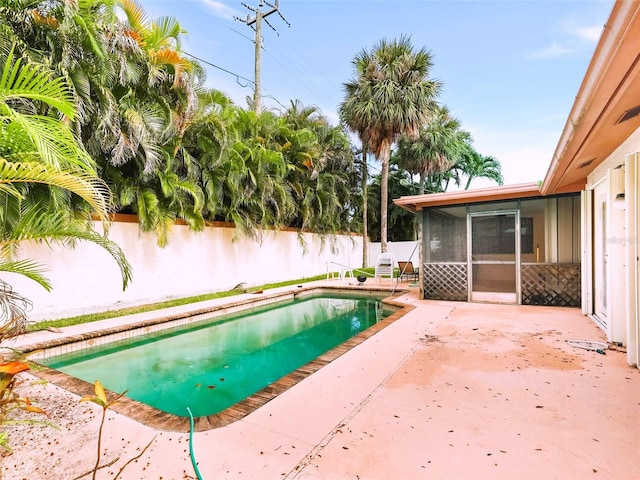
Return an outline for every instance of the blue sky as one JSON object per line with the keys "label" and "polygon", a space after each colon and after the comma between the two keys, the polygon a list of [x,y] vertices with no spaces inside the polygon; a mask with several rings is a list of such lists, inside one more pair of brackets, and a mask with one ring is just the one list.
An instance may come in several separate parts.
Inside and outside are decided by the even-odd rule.
{"label": "blue sky", "polygon": [[[430,75],[444,84],[439,99],[472,135],[476,151],[493,156],[501,162],[506,184],[542,181],[604,25],[613,6],[613,0],[439,0],[390,1],[376,0],[281,0],[279,6],[283,19],[275,13],[266,18],[276,31],[263,24],[262,89],[265,105],[282,110],[297,98],[306,106],[317,106],[334,124],[338,123],[337,110],[344,97],[343,84],[354,76],[352,60],[363,49],[370,50],[380,40],[409,36],[415,48],[425,48],[432,53],[434,64]],[[177,18],[187,33],[181,46],[184,51],[216,66],[207,66],[207,85],[225,92],[239,105],[246,106],[246,97],[253,96],[254,61],[254,30],[233,16],[244,18],[253,13],[239,1],[189,0],[138,0],[151,19],[167,15]],[[244,3],[256,9],[259,0],[250,0]],[[472,188],[490,185],[480,181],[472,183]]]}

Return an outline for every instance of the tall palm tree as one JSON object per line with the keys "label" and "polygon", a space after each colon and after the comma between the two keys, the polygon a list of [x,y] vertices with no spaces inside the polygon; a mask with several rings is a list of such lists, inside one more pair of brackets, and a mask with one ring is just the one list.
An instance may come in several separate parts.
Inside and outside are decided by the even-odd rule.
{"label": "tall palm tree", "polygon": [[427,176],[431,176],[448,171],[468,148],[470,140],[470,134],[460,128],[460,122],[452,116],[446,106],[438,106],[433,113],[427,124],[421,127],[417,138],[412,139],[405,135],[401,136],[398,142],[397,154],[400,166],[411,172],[420,176],[419,189],[418,194],[424,194]]}
{"label": "tall palm tree", "polygon": [[500,162],[492,156],[484,156],[476,151],[472,148],[468,148],[455,167],[463,175],[467,177],[467,181],[463,189],[468,190],[473,179],[478,178],[484,178],[495,181],[499,185],[503,185],[504,181],[502,175]]}
{"label": "tall palm tree", "polygon": [[340,120],[359,136],[361,141],[381,161],[381,248],[384,253],[387,248],[387,217],[389,160],[392,146],[402,134],[415,138],[418,134],[419,128],[426,123],[435,106],[435,99],[441,88],[440,82],[429,78],[432,61],[431,53],[425,49],[415,50],[409,38],[403,35],[399,40],[382,40],[369,51],[365,49],[355,56],[353,63],[357,77],[344,85],[345,97],[339,108]]}

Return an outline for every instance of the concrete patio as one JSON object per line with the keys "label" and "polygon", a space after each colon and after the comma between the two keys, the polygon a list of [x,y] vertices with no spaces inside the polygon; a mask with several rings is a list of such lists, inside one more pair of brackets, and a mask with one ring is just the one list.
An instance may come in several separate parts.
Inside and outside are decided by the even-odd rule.
{"label": "concrete patio", "polygon": [[[636,479],[640,478],[640,370],[627,364],[623,353],[610,348],[605,355],[569,346],[567,340],[606,340],[602,332],[577,309],[427,301],[419,300],[415,289],[395,297],[398,301],[413,305],[415,309],[251,414],[228,426],[194,434],[193,447],[202,479],[468,479],[576,479],[581,478]],[[2,457],[2,480],[72,479],[91,470],[94,464],[100,411],[93,403],[77,403],[78,397],[49,384],[27,386],[30,396],[54,407],[60,430],[35,426],[17,436],[13,455]],[[188,434],[153,430],[117,413],[109,413],[103,436],[104,463],[117,459],[112,466],[100,470],[96,478],[111,480],[122,466],[151,442],[150,447],[121,473],[119,479],[196,479],[189,455]]]}

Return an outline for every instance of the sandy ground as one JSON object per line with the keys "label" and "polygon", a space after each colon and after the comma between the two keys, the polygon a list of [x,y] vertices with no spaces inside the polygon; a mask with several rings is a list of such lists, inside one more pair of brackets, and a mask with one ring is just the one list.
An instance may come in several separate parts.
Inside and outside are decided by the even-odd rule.
{"label": "sandy ground", "polygon": [[[609,349],[605,355],[568,346],[568,339],[605,340],[602,332],[576,309],[510,306],[421,301],[409,296],[404,299],[418,308],[241,421],[194,436],[194,452],[203,479],[217,479],[549,479],[640,479],[640,370],[627,364],[624,353]],[[2,457],[2,480],[74,479],[91,470],[95,462],[100,409],[50,384],[34,383],[26,376],[20,390],[45,407],[58,427],[22,426],[10,430],[14,452]],[[187,434],[155,431],[121,415],[109,414],[103,431],[102,463],[116,462],[98,472],[97,479],[114,479],[127,460],[139,455],[150,441],[150,448],[121,472],[120,479],[196,479],[190,458]]]}

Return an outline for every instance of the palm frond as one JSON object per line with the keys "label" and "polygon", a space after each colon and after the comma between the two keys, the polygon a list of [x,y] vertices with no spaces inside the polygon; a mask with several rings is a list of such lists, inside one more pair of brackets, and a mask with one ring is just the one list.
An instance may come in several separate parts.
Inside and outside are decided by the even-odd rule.
{"label": "palm frond", "polygon": [[[132,276],[132,269],[121,248],[114,242],[94,230],[84,221],[80,221],[70,217],[64,212],[50,213],[41,210],[35,205],[23,211],[20,220],[13,228],[10,236],[0,239],[0,250],[4,258],[8,258],[6,253],[8,248],[15,244],[31,241],[43,242],[48,245],[57,244],[72,248],[79,241],[87,241],[95,244],[106,250],[115,260],[120,270],[123,284],[123,290],[128,286]],[[13,263],[30,267],[38,265],[27,260]],[[38,270],[31,267],[32,272],[28,276],[36,281]]]}
{"label": "palm frond", "polygon": [[108,221],[108,215],[110,211],[110,193],[105,183],[99,178],[82,171],[60,170],[41,163],[33,162],[8,162],[0,157],[0,185],[7,185],[6,192],[11,194],[16,190],[10,186],[16,183],[37,183],[60,187],[66,189],[83,198],[103,221]]}
{"label": "palm frond", "polygon": [[75,117],[73,98],[63,79],[54,77],[53,73],[46,70],[34,63],[22,64],[20,59],[13,61],[13,52],[10,52],[4,63],[0,78],[0,104],[5,104],[10,99],[27,99],[42,102],[56,109],[70,119]]}
{"label": "palm frond", "polygon": [[[18,274],[26,277],[36,282],[48,291],[52,291],[52,286],[49,280],[44,275],[45,269],[43,265],[28,259],[25,260],[0,262],[0,271],[10,273]],[[1,289],[0,292],[0,299],[4,293]],[[0,279],[0,289],[4,283]],[[3,323],[1,319],[0,318],[0,323]]]}
{"label": "palm frond", "polygon": [[151,21],[151,30],[148,39],[149,45],[157,49],[164,47],[172,46],[178,48],[180,47],[179,40],[179,36],[186,32],[180,25],[179,21],[173,17],[164,16]]}
{"label": "palm frond", "polygon": [[24,332],[27,326],[27,312],[32,306],[31,302],[26,298],[13,291],[10,285],[0,279],[0,341],[14,336]]}
{"label": "palm frond", "polygon": [[[89,171],[94,171],[93,161],[86,151],[78,145],[68,127],[55,118],[36,115],[23,115],[12,110],[6,118],[12,123],[14,128],[22,130],[23,146],[23,153],[30,153],[37,156],[44,163],[61,168],[67,165],[71,165]],[[27,148],[27,137],[31,143],[31,149]]]}
{"label": "palm frond", "polygon": [[148,19],[145,12],[139,3],[134,0],[119,0],[118,4],[122,9],[126,15],[129,26],[143,38],[147,35],[148,29]]}

